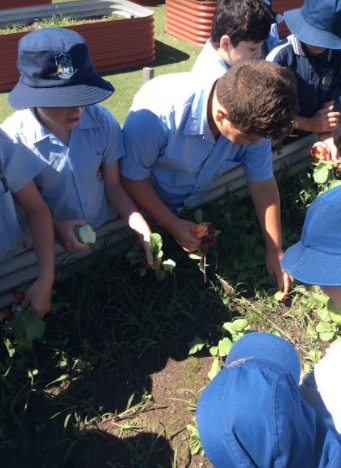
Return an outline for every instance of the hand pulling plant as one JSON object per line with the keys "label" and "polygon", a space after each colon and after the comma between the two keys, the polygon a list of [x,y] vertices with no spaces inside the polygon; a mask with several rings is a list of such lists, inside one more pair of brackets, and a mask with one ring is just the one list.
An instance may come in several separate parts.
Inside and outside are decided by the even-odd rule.
{"label": "hand pulling plant", "polygon": [[140,242],[136,243],[133,247],[127,254],[126,258],[129,260],[132,265],[137,265],[139,274],[141,277],[145,276],[148,270],[151,270],[155,271],[155,275],[158,280],[161,281],[165,278],[167,273],[171,273],[177,264],[171,259],[166,260],[162,260],[164,253],[162,249],[163,242],[160,234],[156,233],[152,233],[150,239],[150,245],[153,257],[153,264],[149,265],[146,259],[145,255],[144,250]]}
{"label": "hand pulling plant", "polygon": [[40,338],[45,334],[45,322],[35,316],[30,308],[22,310],[18,307],[23,298],[24,294],[21,292],[14,292],[13,295],[18,300],[14,305],[6,307],[0,314],[0,323],[3,323],[6,334],[4,342],[10,356],[11,357],[14,355],[16,350],[21,351],[28,351],[32,350],[33,344],[33,339]]}
{"label": "hand pulling plant", "polygon": [[207,276],[206,274],[207,262],[207,257],[209,249],[217,247],[217,237],[220,232],[213,224],[209,223],[203,222],[203,214],[201,209],[198,209],[194,214],[195,221],[201,224],[206,224],[207,228],[206,234],[202,237],[200,247],[195,253],[188,254],[190,258],[196,260],[200,260],[198,265],[201,272],[202,271],[204,275],[204,282],[206,283]]}
{"label": "hand pulling plant", "polygon": [[313,176],[314,182],[322,186],[323,184],[322,193],[327,189],[334,187],[341,184],[341,160],[337,161],[330,160],[330,150],[327,144],[323,142],[316,142],[312,147],[311,152],[311,156],[316,160],[313,164],[315,167],[313,172]]}

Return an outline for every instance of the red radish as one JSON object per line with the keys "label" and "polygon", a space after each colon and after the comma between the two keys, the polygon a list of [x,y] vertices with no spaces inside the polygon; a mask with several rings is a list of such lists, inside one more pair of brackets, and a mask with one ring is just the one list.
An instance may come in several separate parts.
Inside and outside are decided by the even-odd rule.
{"label": "red radish", "polygon": [[22,301],[24,298],[25,294],[23,292],[19,291],[13,291],[12,294],[17,300]]}
{"label": "red radish", "polygon": [[2,312],[4,316],[4,320],[5,322],[9,322],[13,320],[14,318],[14,313],[11,307],[9,306],[2,310]]}
{"label": "red radish", "polygon": [[319,160],[327,160],[331,155],[329,146],[325,143],[320,141],[314,144],[311,149],[311,155],[315,158]]}

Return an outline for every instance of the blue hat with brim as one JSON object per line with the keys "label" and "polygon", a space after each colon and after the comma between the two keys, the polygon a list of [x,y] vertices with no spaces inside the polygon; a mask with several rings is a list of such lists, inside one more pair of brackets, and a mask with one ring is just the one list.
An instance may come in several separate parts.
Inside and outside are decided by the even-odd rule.
{"label": "blue hat with brim", "polygon": [[329,49],[341,49],[341,0],[310,0],[304,2],[301,8],[296,9],[284,12],[284,17],[289,30],[302,42],[309,45]]}
{"label": "blue hat with brim", "polygon": [[19,82],[8,95],[8,103],[16,110],[34,107],[42,107],[53,108],[89,106],[104,101],[114,92],[114,87],[108,82],[100,77],[94,70],[90,54],[85,39],[76,32],[72,30],[60,28],[47,28],[28,33],[19,41],[18,58],[18,69],[20,73]]}
{"label": "blue hat with brim", "polygon": [[203,448],[210,462],[217,468],[228,468],[253,467],[272,468],[276,466],[295,468],[318,466],[314,457],[318,458],[322,454],[316,454],[316,415],[310,407],[302,402],[298,389],[298,382],[300,371],[300,364],[298,356],[293,346],[282,338],[268,333],[255,332],[246,335],[234,344],[221,371],[204,390],[199,398],[196,415],[199,433]]}
{"label": "blue hat with brim", "polygon": [[312,284],[323,286],[341,286],[341,185],[328,191],[316,198],[308,209],[304,224],[300,241],[288,249],[282,259],[281,264],[282,268],[295,278],[303,283]]}

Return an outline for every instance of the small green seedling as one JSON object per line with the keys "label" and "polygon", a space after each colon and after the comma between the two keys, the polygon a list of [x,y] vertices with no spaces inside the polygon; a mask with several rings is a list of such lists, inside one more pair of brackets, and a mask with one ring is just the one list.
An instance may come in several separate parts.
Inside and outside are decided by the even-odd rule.
{"label": "small green seedling", "polygon": [[329,299],[327,304],[327,308],[330,316],[334,323],[338,324],[336,325],[341,325],[341,307],[337,304],[331,299]]}
{"label": "small green seedling", "polygon": [[87,224],[78,228],[78,231],[77,236],[79,241],[84,244],[94,244],[96,241],[96,233],[89,224]]}
{"label": "small green seedling", "polygon": [[137,265],[139,274],[141,277],[145,276],[148,270],[154,270],[156,279],[159,281],[161,281],[165,279],[167,273],[172,273],[174,268],[175,268],[176,264],[172,259],[163,260],[164,253],[162,249],[163,241],[159,233],[152,233],[150,237],[150,247],[152,252],[153,260],[153,264],[150,266],[146,260],[144,251],[142,246],[140,242],[136,243],[133,247],[127,254],[126,258],[129,260],[132,265]]}
{"label": "small green seedling", "polygon": [[8,333],[14,337],[11,343],[15,349],[22,351],[30,351],[32,348],[32,343],[36,338],[40,338],[44,335],[45,331],[45,322],[42,320],[34,316],[31,310],[27,309],[29,310],[17,311],[15,314],[14,319],[10,322],[6,324],[6,329]]}

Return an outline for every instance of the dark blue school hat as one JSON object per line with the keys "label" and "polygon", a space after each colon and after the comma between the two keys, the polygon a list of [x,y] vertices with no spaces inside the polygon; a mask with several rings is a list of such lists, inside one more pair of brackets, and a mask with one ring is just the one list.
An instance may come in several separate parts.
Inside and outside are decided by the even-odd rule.
{"label": "dark blue school hat", "polygon": [[306,0],[300,8],[284,12],[284,17],[289,29],[300,41],[309,45],[330,49],[341,49],[341,0]]}
{"label": "dark blue school hat", "polygon": [[308,209],[304,223],[300,241],[288,249],[282,259],[281,264],[282,268],[295,278],[304,283],[326,286],[341,286],[341,185],[326,192],[315,199]]}
{"label": "dark blue school hat", "polygon": [[245,336],[234,344],[221,371],[204,390],[199,398],[196,415],[201,443],[208,458],[215,468],[269,468],[278,467],[303,468],[320,468],[328,466],[338,468],[341,462],[341,445],[334,433],[324,426],[318,419],[314,410],[299,397],[298,382],[300,367],[299,359],[294,347],[281,338],[272,334],[255,332]]}
{"label": "dark blue school hat", "polygon": [[114,92],[114,88],[111,84],[100,77],[94,70],[87,43],[83,37],[73,30],[58,28],[47,28],[34,31],[27,34],[20,40],[18,51],[18,68],[20,75],[18,83],[8,96],[8,101],[13,109],[22,109],[32,107],[47,107],[51,108],[87,106],[98,103],[106,99]]}

